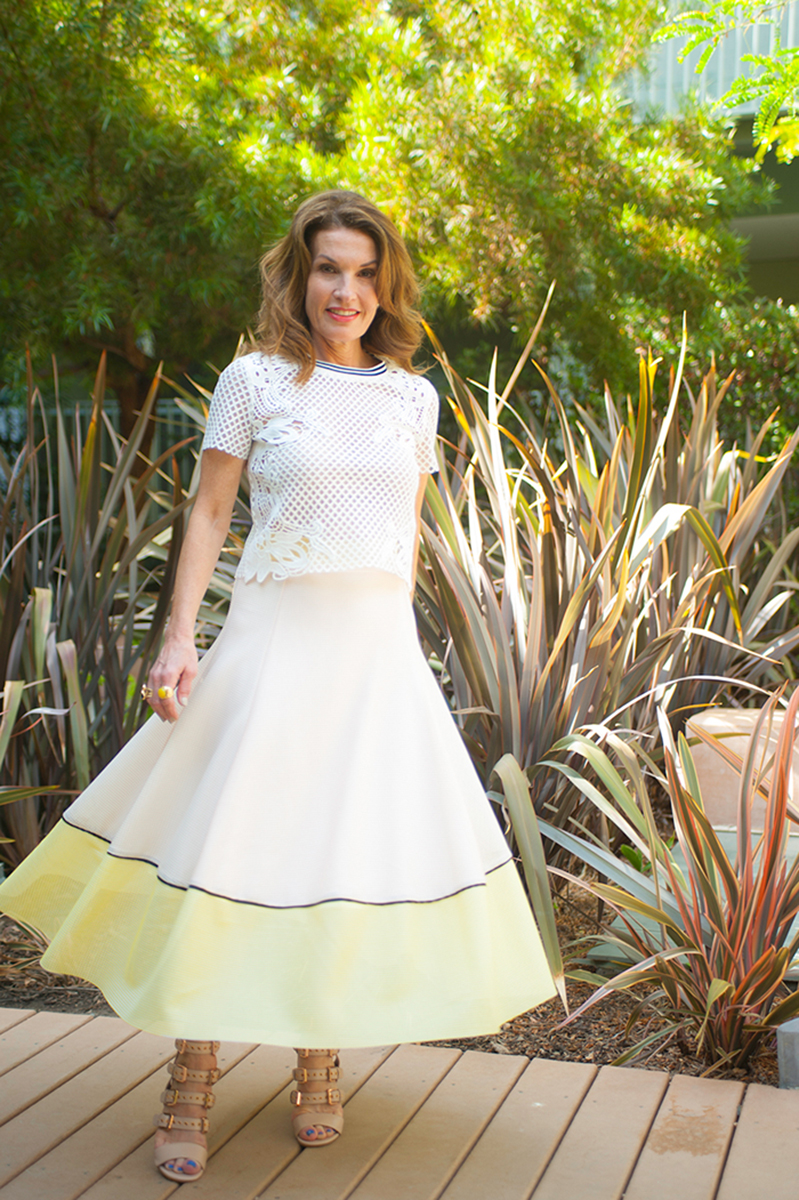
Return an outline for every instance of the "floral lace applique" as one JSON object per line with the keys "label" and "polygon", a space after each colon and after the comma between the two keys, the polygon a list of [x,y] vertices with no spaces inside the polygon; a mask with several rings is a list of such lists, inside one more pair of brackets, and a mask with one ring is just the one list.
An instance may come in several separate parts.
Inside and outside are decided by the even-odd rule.
{"label": "floral lace applique", "polygon": [[297,418],[286,415],[272,417],[267,423],[254,433],[253,438],[254,442],[262,442],[272,445],[279,445],[286,442],[295,441],[301,436],[305,428],[304,422]]}
{"label": "floral lace applique", "polygon": [[272,519],[268,524],[253,532],[247,542],[238,573],[246,580],[256,578],[261,583],[268,575],[279,581],[295,575],[306,573],[309,563],[328,552],[320,522],[313,521],[303,528],[296,527],[290,522]]}
{"label": "floral lace applique", "polygon": [[385,416],[381,420],[379,428],[374,432],[373,441],[377,444],[381,444],[393,437],[398,441],[405,444],[412,444],[416,441],[413,427],[407,421],[400,418]]}

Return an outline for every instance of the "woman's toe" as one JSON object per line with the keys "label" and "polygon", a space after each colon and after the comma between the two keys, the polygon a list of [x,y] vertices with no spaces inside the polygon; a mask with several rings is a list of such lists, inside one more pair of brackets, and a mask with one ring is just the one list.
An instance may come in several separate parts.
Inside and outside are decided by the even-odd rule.
{"label": "woman's toe", "polygon": [[173,1160],[168,1160],[165,1166],[171,1170],[188,1175],[196,1174],[200,1167],[195,1160],[181,1158],[177,1158]]}

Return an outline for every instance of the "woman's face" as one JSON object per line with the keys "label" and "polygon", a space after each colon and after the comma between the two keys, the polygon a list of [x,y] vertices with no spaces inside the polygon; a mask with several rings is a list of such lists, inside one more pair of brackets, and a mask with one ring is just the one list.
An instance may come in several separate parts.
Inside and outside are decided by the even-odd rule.
{"label": "woman's face", "polygon": [[363,356],[359,341],[370,327],[378,307],[375,283],[378,265],[378,253],[374,240],[362,231],[345,228],[333,228],[315,232],[311,242],[312,262],[306,288],[305,305],[315,351],[320,358],[356,365]]}

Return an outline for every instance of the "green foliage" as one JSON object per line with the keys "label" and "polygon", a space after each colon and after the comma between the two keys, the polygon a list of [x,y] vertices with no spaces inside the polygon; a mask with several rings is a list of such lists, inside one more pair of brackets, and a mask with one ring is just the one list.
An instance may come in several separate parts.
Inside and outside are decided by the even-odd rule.
{"label": "green foliage", "polygon": [[[755,432],[771,418],[761,451],[774,456],[799,422],[799,308],[766,299],[748,299],[729,303],[718,302],[706,310],[698,328],[691,322],[691,341],[683,374],[694,392],[699,390],[706,364],[713,359],[720,377],[733,377],[717,416],[718,429],[725,442],[737,442],[739,449],[749,449]],[[679,355],[682,336],[682,321],[666,316],[651,324],[646,342],[654,355],[668,362],[675,361]],[[784,501],[793,525],[797,514],[794,497],[795,486],[785,490]]]}
{"label": "green foliage", "polygon": [[746,162],[730,157],[725,132],[697,115],[658,124],[636,124],[618,93],[618,83],[643,54],[657,14],[652,0],[569,5],[406,0],[344,7],[339,0],[300,4],[178,0],[12,0],[0,19],[0,209],[9,236],[0,250],[0,336],[7,356],[3,382],[19,384],[25,341],[38,361],[53,349],[69,369],[87,370],[101,346],[109,350],[109,382],[123,404],[123,432],[128,435],[159,359],[174,378],[186,370],[208,382],[207,359],[225,360],[257,307],[255,264],[260,251],[282,232],[298,199],[317,188],[342,183],[360,188],[392,212],[413,248],[426,289],[426,309],[462,366],[476,340],[506,345],[508,370],[518,353],[518,331],[527,328],[552,279],[558,279],[542,360],[555,380],[581,396],[607,379],[618,393],[636,385],[630,350],[678,331],[683,310],[715,346],[715,303],[732,304],[744,287],[739,243],[726,227],[729,216],[756,201]]}
{"label": "green foliage", "polygon": [[[146,711],[137,693],[159,646],[180,547],[187,499],[172,448],[152,464],[138,456],[159,381],[157,375],[129,440],[121,442],[104,416],[105,362],[103,358],[96,378],[89,421],[67,421],[56,399],[54,419],[46,413],[40,392],[32,387],[28,399],[28,437],[14,464],[0,454],[3,494],[0,523],[3,569],[0,575],[0,678],[5,679],[0,737],[0,831],[13,841],[6,854],[13,863],[28,853],[59,815],[65,800],[84,788],[138,727]],[[104,438],[111,452],[103,455]]]}
{"label": "green foliage", "polygon": [[[606,758],[614,805],[603,804],[602,813],[632,837],[650,869],[648,874],[622,863],[601,846],[541,823],[541,831],[611,881],[588,884],[556,869],[555,873],[589,889],[621,918],[622,929],[601,939],[614,943],[633,964],[605,982],[567,1020],[573,1020],[610,993],[640,985],[656,985],[634,1009],[627,1027],[654,1010],[668,1021],[663,1029],[642,1039],[617,1062],[627,1061],[653,1042],[682,1030],[691,1035],[697,1050],[712,1065],[744,1066],[762,1037],[782,1022],[799,1015],[799,992],[785,992],[785,974],[799,950],[799,934],[791,931],[799,910],[799,860],[787,861],[787,817],[799,817],[789,801],[799,692],[795,692],[786,708],[775,754],[765,763],[757,750],[760,734],[769,727],[782,696],[776,695],[761,709],[744,761],[725,748],[722,741],[701,732],[699,736],[741,772],[737,827],[737,858],[731,863],[705,814],[689,745],[681,735],[676,746],[666,717],[661,720],[666,772],[659,773],[635,741],[614,744],[630,781],[626,783]],[[638,760],[655,774],[671,800],[676,836],[686,867],[683,872],[667,843],[657,833]],[[752,833],[751,808],[756,796],[767,800],[763,834]],[[534,823],[533,809],[528,808],[523,820]],[[578,970],[574,978],[597,978]]]}
{"label": "green foliage", "polygon": [[459,438],[442,458],[439,479],[429,485],[423,535],[425,550],[416,597],[419,627],[478,770],[487,784],[498,760],[510,753],[529,775],[535,810],[560,827],[586,810],[586,781],[600,769],[584,735],[602,740],[621,727],[654,738],[659,704],[666,706],[675,724],[724,693],[748,700],[752,691],[784,680],[788,654],[799,644],[799,627],[791,623],[793,583],[785,571],[799,541],[799,531],[769,533],[770,512],[799,438],[795,433],[772,462],[758,461],[764,428],[746,455],[723,445],[716,422],[726,389],[710,370],[697,397],[683,399],[679,370],[671,379],[660,416],[655,408],[656,363],[641,357],[638,408],[619,409],[608,392],[603,422],[578,406],[581,422],[575,432],[550,381],[542,375],[558,417],[561,453],[554,438],[544,443],[510,406],[513,376],[500,395],[493,363],[483,402],[442,357]]}
{"label": "green foliage", "polygon": [[[125,434],[129,433],[159,356],[185,368],[222,335],[245,325],[255,304],[252,270],[256,247],[274,236],[287,172],[278,153],[271,159],[269,175],[251,175],[240,137],[247,124],[247,104],[230,65],[232,39],[247,40],[246,13],[226,19],[224,5],[211,10],[173,0],[103,0],[43,0],[7,5],[0,26],[0,177],[5,227],[14,231],[2,252],[3,341],[7,345],[29,340],[35,353],[67,348],[69,361],[85,366],[96,359],[98,345],[110,350],[109,377],[123,402]],[[258,78],[264,96],[279,89],[279,69],[270,79]],[[254,63],[244,89],[256,84]]]}
{"label": "green foliage", "polygon": [[765,7],[759,0],[710,0],[702,9],[683,12],[659,34],[662,39],[684,36],[687,40],[681,61],[693,50],[702,47],[697,73],[704,71],[712,55],[732,33],[743,33],[762,25],[771,27],[773,50],[768,54],[744,53],[741,60],[753,69],[737,78],[717,103],[728,109],[753,100],[759,100],[759,108],[754,126],[754,139],[759,148],[759,159],[774,145],[780,161],[789,162],[799,151],[799,118],[796,113],[799,100],[799,48],[782,46],[780,36],[780,28],[788,5],[786,0]]}
{"label": "green foliage", "polygon": [[[752,432],[774,412],[776,416],[765,446],[773,454],[795,425],[799,411],[799,308],[765,300],[757,300],[745,305],[718,308],[719,327],[714,346],[720,371],[735,372],[736,378],[719,418],[725,437],[744,447],[751,442]],[[794,517],[796,512],[790,506],[791,496],[786,494],[785,501]]]}
{"label": "green foliage", "polygon": [[[746,162],[730,158],[722,126],[709,127],[700,115],[655,123],[638,123],[618,93],[618,79],[644,49],[652,13],[648,5],[632,6],[604,23],[598,12],[543,5],[453,5],[416,6],[419,15],[398,44],[388,44],[341,117],[346,149],[337,158],[319,156],[313,165],[319,186],[341,183],[368,191],[394,214],[422,266],[429,317],[458,365],[462,342],[473,343],[483,330],[482,357],[498,331],[527,329],[552,279],[557,280],[542,357],[553,377],[570,391],[584,394],[583,380],[601,392],[604,378],[618,391],[635,386],[631,349],[651,341],[664,322],[679,327],[684,310],[698,329],[720,295],[729,303],[744,292],[739,240],[728,229],[728,219],[757,195]],[[618,38],[620,21],[627,19],[630,37]],[[464,338],[463,321],[473,327]]]}

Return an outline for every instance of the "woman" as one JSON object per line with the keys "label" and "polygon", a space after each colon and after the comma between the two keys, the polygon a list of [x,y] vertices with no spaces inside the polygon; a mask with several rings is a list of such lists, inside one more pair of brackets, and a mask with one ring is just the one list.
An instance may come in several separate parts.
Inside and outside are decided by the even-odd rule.
{"label": "woman", "polygon": [[[505,842],[417,641],[412,609],[422,499],[434,464],[437,394],[411,365],[421,338],[416,286],[406,249],[395,227],[376,207],[355,193],[334,190],[303,202],[286,237],[264,257],[259,350],[237,359],[219,376],[203,445],[200,484],[181,556],[165,643],[144,692],[161,721],[150,721],[66,812],[61,823],[0,889],[0,906],[52,937],[43,965],[93,980],[120,1015],[139,1028],[167,1036],[337,1047],[482,1034],[555,993],[541,944]],[[188,1181],[202,1174],[217,1043],[180,1040],[156,1135],[156,1164],[167,1178]],[[199,666],[193,639],[197,611],[226,537],[244,462],[248,465],[253,520],[224,630]],[[339,1136],[343,1123],[336,1050],[300,1050],[293,1127],[302,1145],[324,1146]]]}

